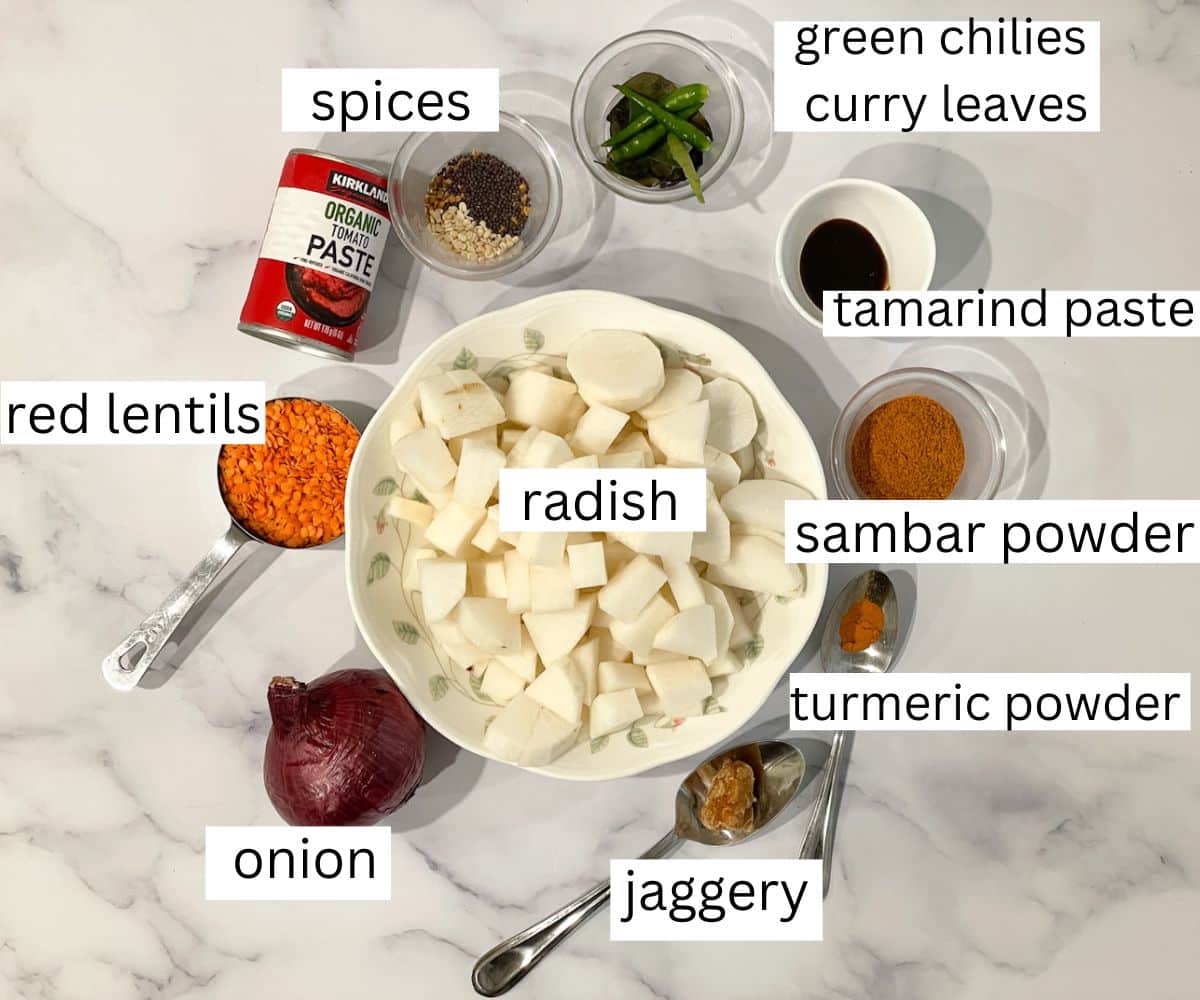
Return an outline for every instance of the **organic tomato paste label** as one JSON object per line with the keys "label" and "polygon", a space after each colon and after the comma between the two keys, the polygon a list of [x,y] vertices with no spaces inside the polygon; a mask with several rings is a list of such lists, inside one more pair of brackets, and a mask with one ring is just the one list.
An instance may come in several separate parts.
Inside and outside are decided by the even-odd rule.
{"label": "organic tomato paste label", "polygon": [[358,165],[316,153],[293,150],[285,164],[240,324],[248,332],[270,336],[273,330],[290,336],[272,338],[298,346],[308,340],[344,358],[352,355],[380,263],[389,228],[385,177]]}

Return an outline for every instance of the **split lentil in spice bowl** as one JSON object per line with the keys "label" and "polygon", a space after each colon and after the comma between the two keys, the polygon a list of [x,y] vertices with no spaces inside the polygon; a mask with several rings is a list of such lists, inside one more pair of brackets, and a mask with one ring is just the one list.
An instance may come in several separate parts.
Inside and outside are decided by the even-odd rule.
{"label": "split lentil in spice bowl", "polygon": [[222,447],[218,461],[218,476],[222,498],[235,521],[252,536],[274,545],[295,548],[317,546],[341,536],[344,531],[344,498],[350,463],[360,435],[348,418],[331,406],[306,398],[273,399],[266,404],[266,432],[264,445],[229,444]]}
{"label": "split lentil in spice bowl", "polygon": [[558,163],[552,148],[535,128],[517,116],[501,111],[498,133],[434,133],[413,135],[401,145],[390,171],[388,187],[389,209],[396,233],[409,252],[427,266],[453,277],[479,280],[498,277],[518,269],[539,253],[551,238],[562,207],[562,185]]}
{"label": "split lentil in spice bowl", "polygon": [[831,453],[832,480],[839,494],[846,499],[992,499],[999,490],[1004,470],[1005,443],[1001,424],[984,396],[965,379],[931,368],[909,368],[892,371],[864,385],[845,406],[834,429]]}

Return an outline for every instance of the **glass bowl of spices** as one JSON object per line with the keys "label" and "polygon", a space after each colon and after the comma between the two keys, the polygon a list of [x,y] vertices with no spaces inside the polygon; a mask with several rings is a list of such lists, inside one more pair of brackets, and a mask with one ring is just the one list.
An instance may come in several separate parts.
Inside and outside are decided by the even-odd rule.
{"label": "glass bowl of spices", "polygon": [[835,489],[845,499],[994,499],[1003,476],[1005,449],[1003,432],[997,417],[981,393],[961,377],[940,370],[916,367],[893,370],[865,384],[847,403],[834,427],[831,452],[831,470]]}
{"label": "glass bowl of spices", "polygon": [[563,184],[557,158],[545,138],[529,123],[515,114],[500,111],[499,132],[462,133],[454,132],[417,134],[402,143],[390,169],[388,190],[390,215],[398,237],[412,255],[436,271],[473,281],[495,278],[514,271],[537,255],[549,241],[560,217]]}
{"label": "glass bowl of spices", "polygon": [[[571,125],[575,145],[586,167],[601,184],[619,195],[644,203],[664,203],[693,198],[703,202],[703,195],[727,169],[737,153],[743,135],[744,115],[740,85],[726,61],[706,44],[688,35],[674,31],[648,30],[618,38],[595,55],[580,75],[571,102]],[[633,108],[628,90],[647,100]],[[693,169],[688,172],[682,158],[689,158]]]}

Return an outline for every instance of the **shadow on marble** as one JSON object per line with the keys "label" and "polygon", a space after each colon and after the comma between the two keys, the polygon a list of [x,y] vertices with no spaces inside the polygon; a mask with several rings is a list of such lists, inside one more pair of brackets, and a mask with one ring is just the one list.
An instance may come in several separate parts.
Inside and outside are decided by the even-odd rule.
{"label": "shadow on marble", "polygon": [[792,142],[792,133],[775,133],[773,129],[772,104],[773,85],[770,64],[773,54],[773,27],[771,22],[749,6],[729,0],[696,0],[671,4],[649,19],[646,27],[681,31],[704,41],[729,63],[741,85],[745,116],[745,126],[740,149],[728,171],[706,195],[706,204],[702,206],[691,200],[678,203],[683,210],[711,213],[749,205],[761,215],[765,211],[758,203],[758,198],[779,175],[786,163]]}
{"label": "shadow on marble", "polygon": [[381,270],[371,294],[370,307],[360,332],[354,362],[369,365],[390,365],[397,362],[413,300],[411,285],[417,264],[392,232],[389,236],[383,257]]}
{"label": "shadow on marble", "polygon": [[1002,499],[1036,499],[1042,497],[1049,475],[1049,395],[1041,375],[1031,360],[1010,341],[988,338],[958,344],[925,340],[913,342],[897,357],[894,367],[928,366],[947,370],[966,378],[985,396],[1000,421],[1006,444],[1005,468],[998,495]]}
{"label": "shadow on marble", "polygon": [[543,135],[555,153],[562,174],[563,188],[562,212],[554,236],[543,252],[513,274],[499,278],[499,283],[520,288],[541,288],[566,281],[600,251],[609,237],[615,218],[615,196],[595,182],[583,164],[575,147],[570,125],[570,107],[574,83],[562,77],[537,70],[503,74],[500,83],[502,107],[522,115]]}
{"label": "shadow on marble", "polygon": [[931,286],[936,289],[976,289],[985,287],[991,271],[992,253],[987,231],[992,211],[992,192],[986,177],[976,165],[960,155],[938,147],[920,143],[890,142],[862,151],[850,160],[842,170],[842,177],[860,177],[892,185],[916,202],[926,215],[934,231],[937,247],[937,260]]}

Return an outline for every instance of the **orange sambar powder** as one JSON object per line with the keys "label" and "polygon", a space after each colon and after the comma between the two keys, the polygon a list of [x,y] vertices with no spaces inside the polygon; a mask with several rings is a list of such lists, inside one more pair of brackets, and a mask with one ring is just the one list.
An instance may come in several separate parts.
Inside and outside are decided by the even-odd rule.
{"label": "orange sambar powder", "polygon": [[246,529],[266,541],[286,547],[309,547],[334,539],[344,532],[344,496],[351,459],[360,435],[355,427],[332,407],[305,398],[275,399],[266,404],[265,445],[223,445],[219,458],[219,478],[223,498],[232,516]]}

